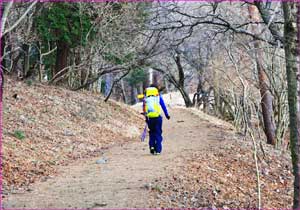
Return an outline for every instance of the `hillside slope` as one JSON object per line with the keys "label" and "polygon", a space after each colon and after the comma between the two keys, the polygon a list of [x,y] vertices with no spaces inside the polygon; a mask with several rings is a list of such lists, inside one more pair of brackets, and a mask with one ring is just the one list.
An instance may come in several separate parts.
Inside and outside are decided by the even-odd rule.
{"label": "hillside slope", "polygon": [[2,143],[3,159],[3,184],[4,192],[13,191],[16,189],[26,189],[27,185],[43,177],[48,177],[55,174],[55,166],[60,165],[66,165],[77,159],[92,156],[99,156],[103,150],[115,144],[119,145],[131,141],[137,141],[144,123],[141,116],[136,112],[127,106],[112,101],[105,103],[101,96],[87,92],[74,92],[62,88],[37,84],[30,85],[7,78],[5,82],[3,104],[3,139]]}
{"label": "hillside slope", "polygon": [[[90,209],[103,207],[108,208],[172,208],[184,207],[218,209],[257,208],[257,196],[256,173],[253,155],[252,141],[242,140],[241,136],[236,134],[231,125],[196,110],[181,108],[169,109],[171,120],[164,120],[163,127],[163,151],[161,155],[150,155],[147,142],[134,141],[127,144],[113,147],[105,151],[102,157],[108,161],[101,164],[95,164],[99,158],[87,158],[68,165],[59,167],[57,176],[45,181],[37,182],[30,186],[30,192],[9,194],[4,197],[3,204],[4,208],[85,208]],[[277,151],[271,146],[262,143],[262,147],[258,150],[262,206],[264,208],[291,208],[293,191],[290,154]]]}

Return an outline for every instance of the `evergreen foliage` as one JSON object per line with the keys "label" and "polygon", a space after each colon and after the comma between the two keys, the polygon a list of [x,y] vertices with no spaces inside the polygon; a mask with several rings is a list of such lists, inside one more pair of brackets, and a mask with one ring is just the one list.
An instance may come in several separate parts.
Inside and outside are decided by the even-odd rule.
{"label": "evergreen foliage", "polygon": [[45,8],[41,15],[37,17],[36,21],[37,25],[37,31],[40,36],[44,41],[51,42],[62,41],[67,43],[71,47],[75,47],[79,45],[79,44],[84,45],[87,43],[86,36],[91,28],[92,25],[90,16],[81,11],[78,3],[55,3],[49,8]]}

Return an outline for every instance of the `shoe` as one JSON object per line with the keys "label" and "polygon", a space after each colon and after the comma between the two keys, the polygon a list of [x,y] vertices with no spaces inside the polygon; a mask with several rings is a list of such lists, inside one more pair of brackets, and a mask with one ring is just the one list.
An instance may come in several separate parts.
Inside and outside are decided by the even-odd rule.
{"label": "shoe", "polygon": [[159,155],[162,153],[158,152],[154,154]]}
{"label": "shoe", "polygon": [[150,148],[150,153],[154,155],[155,153],[155,148],[153,147]]}

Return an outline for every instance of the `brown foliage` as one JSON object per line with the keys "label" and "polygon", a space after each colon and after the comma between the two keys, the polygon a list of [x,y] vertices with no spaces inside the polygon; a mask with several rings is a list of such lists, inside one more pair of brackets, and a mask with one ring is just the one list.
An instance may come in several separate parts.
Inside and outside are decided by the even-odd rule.
{"label": "brown foliage", "polygon": [[[136,140],[142,130],[143,122],[140,116],[128,107],[114,102],[110,102],[104,103],[101,96],[86,92],[74,92],[61,88],[36,84],[29,86],[22,82],[17,82],[8,78],[5,85],[4,95],[3,132],[3,184],[4,190],[13,190],[21,187],[25,187],[29,184],[34,182],[42,177],[49,177],[55,173],[55,166],[68,164],[77,159],[82,158],[100,155],[102,150],[106,149],[112,145]],[[25,134],[25,139],[19,139],[15,137],[15,131],[20,131]]]}

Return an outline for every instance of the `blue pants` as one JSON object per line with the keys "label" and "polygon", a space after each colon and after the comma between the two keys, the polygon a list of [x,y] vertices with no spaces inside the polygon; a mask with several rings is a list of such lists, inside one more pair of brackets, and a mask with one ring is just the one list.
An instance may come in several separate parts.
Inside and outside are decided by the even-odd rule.
{"label": "blue pants", "polygon": [[162,139],[163,141],[162,134],[162,117],[160,116],[156,118],[149,118],[148,121],[148,127],[150,131],[149,132],[149,148],[154,147],[156,152],[159,153],[162,151]]}

